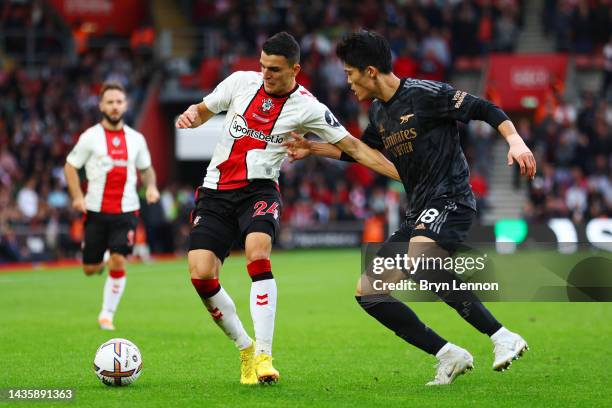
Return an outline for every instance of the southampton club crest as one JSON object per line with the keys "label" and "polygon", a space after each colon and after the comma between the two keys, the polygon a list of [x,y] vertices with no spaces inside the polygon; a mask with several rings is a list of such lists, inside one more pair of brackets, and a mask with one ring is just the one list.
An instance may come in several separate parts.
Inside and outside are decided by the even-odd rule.
{"label": "southampton club crest", "polygon": [[274,105],[271,99],[269,98],[265,99],[262,102],[261,110],[264,112],[269,112],[274,106]]}
{"label": "southampton club crest", "polygon": [[114,147],[116,147],[120,146],[121,142],[120,138],[119,137],[115,137],[112,139],[112,143]]}

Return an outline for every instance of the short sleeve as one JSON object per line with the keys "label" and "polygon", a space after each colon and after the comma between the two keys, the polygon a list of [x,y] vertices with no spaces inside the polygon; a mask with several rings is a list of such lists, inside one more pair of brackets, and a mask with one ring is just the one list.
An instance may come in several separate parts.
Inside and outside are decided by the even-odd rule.
{"label": "short sleeve", "polygon": [[76,144],[70,152],[67,157],[66,161],[72,166],[78,169],[82,168],[89,158],[92,152],[89,141],[90,138],[88,133],[83,133],[79,138]]}
{"label": "short sleeve", "polygon": [[242,76],[243,72],[239,71],[233,73],[216,86],[216,87],[210,94],[203,98],[203,100],[209,110],[214,113],[219,113],[228,110],[235,92]]}
{"label": "short sleeve", "polygon": [[149,150],[145,139],[142,136],[142,142],[141,147],[138,152],[135,162],[135,165],[138,170],[144,170],[151,167],[151,158]]}
{"label": "short sleeve", "polygon": [[311,132],[316,134],[327,142],[335,144],[348,135],[348,131],[344,128],[327,107],[323,104],[313,99],[313,102],[309,104],[308,110],[302,123],[302,128],[307,132]]}

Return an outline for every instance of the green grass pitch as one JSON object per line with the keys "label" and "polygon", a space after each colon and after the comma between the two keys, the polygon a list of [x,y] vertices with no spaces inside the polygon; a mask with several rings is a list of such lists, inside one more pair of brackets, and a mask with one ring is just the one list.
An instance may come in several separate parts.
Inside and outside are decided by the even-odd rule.
{"label": "green grass pitch", "polygon": [[[276,252],[272,257],[273,270],[278,282],[279,294],[274,348],[275,364],[281,373],[281,381],[275,386],[240,386],[237,351],[212,321],[191,286],[185,260],[129,265],[127,288],[115,320],[117,332],[100,332],[95,321],[101,302],[103,277],[86,277],[77,269],[0,273],[0,388],[74,388],[76,401],[24,403],[0,402],[0,406],[199,407],[226,406],[493,406],[602,406],[610,403],[610,341],[612,334],[612,303],[494,303],[488,305],[502,323],[525,336],[532,349],[507,372],[493,372],[491,341],[473,329],[443,303],[416,303],[411,305],[424,321],[448,339],[470,350],[475,357],[475,370],[447,387],[424,387],[433,376],[435,359],[408,345],[363,312],[352,298],[361,260],[358,250]],[[141,379],[129,387],[113,388],[102,385],[92,370],[94,352],[101,343],[113,337],[124,337],[136,343],[143,353],[144,367]],[[227,259],[220,280],[235,301],[244,325],[252,335],[252,325],[248,308],[249,281],[241,255]]]}

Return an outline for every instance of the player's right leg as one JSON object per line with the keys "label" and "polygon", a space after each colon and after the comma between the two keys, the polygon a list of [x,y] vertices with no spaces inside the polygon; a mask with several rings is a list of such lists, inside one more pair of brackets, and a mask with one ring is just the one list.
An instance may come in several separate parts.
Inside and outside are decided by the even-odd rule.
{"label": "player's right leg", "polygon": [[[379,291],[373,292],[371,283],[364,274],[357,284],[356,299],[363,309],[382,324],[408,343],[436,357],[438,360],[436,377],[426,385],[442,385],[452,383],[457,376],[464,373],[473,368],[473,359],[470,353],[466,350],[445,340],[422,322],[411,308],[386,292]],[[397,280],[385,279],[385,282],[397,282]]]}
{"label": "player's right leg", "polygon": [[245,384],[258,384],[254,369],[254,343],[245,330],[238,316],[233,300],[219,283],[219,272],[223,261],[229,253],[235,237],[236,226],[236,220],[227,215],[225,206],[229,202],[225,200],[216,200],[212,195],[205,198],[200,198],[192,215],[192,230],[190,236],[190,249],[188,253],[188,262],[191,281],[195,289],[214,321],[233,342],[240,351],[241,370],[240,383]]}
{"label": "player's right leg", "polygon": [[84,226],[84,240],[82,245],[83,259],[83,272],[88,276],[96,274],[101,274],[105,269],[104,254],[108,245],[108,236],[106,226],[98,213],[88,212],[85,217]]}
{"label": "player's right leg", "polygon": [[[374,276],[370,273],[363,274],[357,283],[356,300],[365,311],[398,336],[410,344],[434,356],[439,360],[438,373],[445,373],[428,384],[450,384],[459,374],[464,372],[474,365],[470,354],[463,349],[445,340],[421,321],[411,308],[391,295],[388,290],[377,290],[381,284],[373,285],[374,280],[380,280],[385,283],[393,283],[406,278],[404,272],[395,270]],[[408,251],[408,242],[411,231],[404,225],[402,229],[396,232],[388,241],[384,248],[379,252],[378,256],[394,257],[396,252],[405,247],[402,254]]]}
{"label": "player's right leg", "polygon": [[210,250],[197,249],[188,251],[188,261],[192,284],[214,321],[233,342],[240,351],[241,369],[240,382],[244,384],[254,384],[258,383],[253,366],[254,361],[254,344],[244,328],[237,314],[234,302],[224,289],[220,286],[218,278],[221,265],[220,259]]}

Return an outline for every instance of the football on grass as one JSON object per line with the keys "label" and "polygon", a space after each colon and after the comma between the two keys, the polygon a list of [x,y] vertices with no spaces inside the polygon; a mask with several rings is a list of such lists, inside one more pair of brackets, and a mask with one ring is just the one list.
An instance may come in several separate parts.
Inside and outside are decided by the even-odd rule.
{"label": "football on grass", "polygon": [[137,346],[128,340],[119,338],[115,338],[107,341],[100,346],[97,351],[94,358],[94,370],[99,379],[105,384],[111,386],[124,386],[133,383],[140,375],[142,371],[142,359],[141,354]]}

